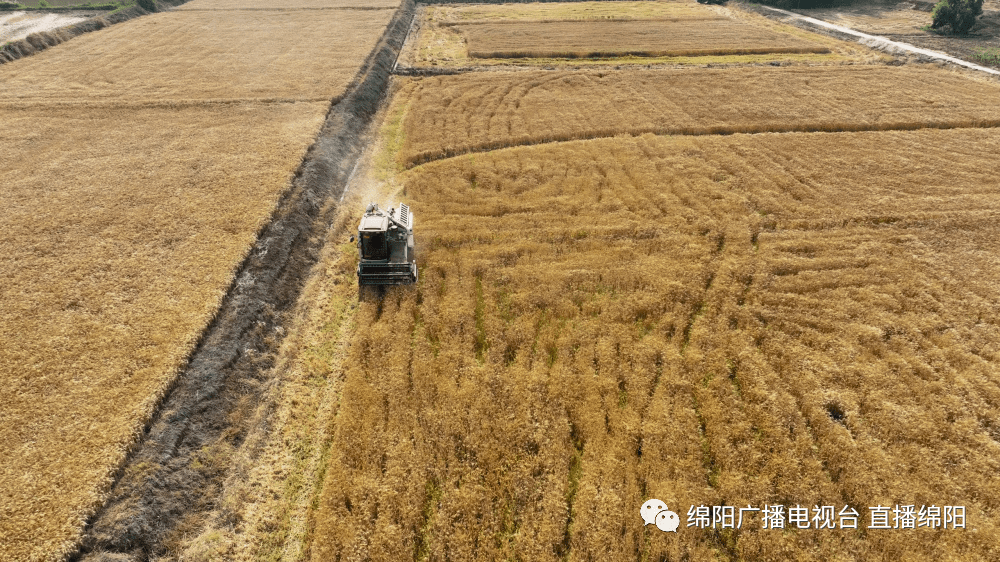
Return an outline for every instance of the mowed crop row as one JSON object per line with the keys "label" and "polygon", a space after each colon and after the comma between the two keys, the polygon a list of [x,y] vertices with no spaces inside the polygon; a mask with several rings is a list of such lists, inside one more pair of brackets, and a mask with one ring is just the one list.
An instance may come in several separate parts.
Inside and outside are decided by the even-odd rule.
{"label": "mowed crop row", "polygon": [[[289,11],[177,11],[154,14],[83,36],[30,57],[0,66],[0,227],[0,339],[0,451],[0,561],[59,560],[74,550],[87,518],[100,507],[129,450],[218,308],[238,266],[269,219],[322,125],[331,101],[341,96],[382,34],[394,10],[323,10]],[[220,6],[218,2],[195,0],[188,8]]]}
{"label": "mowed crop row", "polygon": [[[53,49],[3,67],[0,83],[0,102],[92,102],[105,100],[120,103],[147,103],[153,100],[325,100],[342,93],[358,71],[359,63],[369,54],[394,13],[390,10],[208,11],[167,12],[82,36]],[[201,0],[187,4],[193,7],[203,4]],[[331,29],[337,30],[332,39]]]}
{"label": "mowed crop row", "polygon": [[699,21],[682,20],[678,21],[526,22],[465,25],[459,27],[467,43],[469,56],[475,58],[563,58],[608,57],[627,55],[661,56],[737,55],[771,53],[829,53],[830,49],[821,44],[791,35],[753,26],[741,21],[725,19],[712,19]]}
{"label": "mowed crop row", "polygon": [[1000,94],[1000,86],[946,71],[905,67],[863,66],[751,68],[610,72],[559,72],[470,74],[419,79],[404,92],[410,105],[404,125],[406,140],[400,155],[406,166],[455,155],[517,145],[651,132],[663,134],[695,134],[778,131],[837,131],[990,126],[1000,125],[1000,111],[992,100]]}
{"label": "mowed crop row", "polygon": [[[1000,428],[1000,314],[1000,269],[990,251],[1000,239],[1000,184],[992,172],[1000,131],[978,130],[617,138],[508,149],[423,165],[402,175],[406,198],[420,218],[421,283],[413,290],[390,290],[380,302],[363,304],[349,353],[324,490],[315,517],[313,560],[474,560],[799,559],[943,559],[960,552],[965,560],[990,560],[1000,531]],[[762,529],[759,513],[748,514],[740,530],[685,527],[689,506],[850,506],[861,514],[859,529]],[[965,505],[967,528],[870,531],[869,506]],[[677,535],[644,528],[637,511],[646,498],[659,498],[682,517]],[[354,270],[349,255],[340,269]]]}

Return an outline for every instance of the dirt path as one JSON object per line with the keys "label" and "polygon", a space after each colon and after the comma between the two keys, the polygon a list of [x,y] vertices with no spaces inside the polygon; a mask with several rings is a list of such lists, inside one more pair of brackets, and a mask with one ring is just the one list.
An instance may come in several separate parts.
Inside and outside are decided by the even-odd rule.
{"label": "dirt path", "polygon": [[1000,76],[1000,71],[975,64],[946,54],[942,52],[922,48],[906,43],[891,40],[884,37],[868,34],[843,26],[784,10],[767,6],[760,6],[764,9],[781,14],[791,19],[803,22],[857,38],[859,42],[867,46],[883,50],[895,54],[913,54],[947,62],[982,72]]}
{"label": "dirt path", "polygon": [[53,13],[30,13],[23,11],[0,14],[0,45],[8,42],[22,39],[33,33],[53,30],[65,26],[74,24],[86,20],[88,16],[59,14]]}

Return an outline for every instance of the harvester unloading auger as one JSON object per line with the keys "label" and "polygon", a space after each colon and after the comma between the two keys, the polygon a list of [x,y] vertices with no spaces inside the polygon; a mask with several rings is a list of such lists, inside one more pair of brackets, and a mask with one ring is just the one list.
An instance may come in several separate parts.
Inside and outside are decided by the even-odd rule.
{"label": "harvester unloading auger", "polygon": [[400,203],[398,214],[394,208],[387,212],[379,208],[377,204],[371,202],[361,220],[358,231],[358,245],[360,258],[357,270],[359,290],[366,286],[404,285],[416,283],[418,273],[415,259],[413,230],[414,218],[407,205]]}

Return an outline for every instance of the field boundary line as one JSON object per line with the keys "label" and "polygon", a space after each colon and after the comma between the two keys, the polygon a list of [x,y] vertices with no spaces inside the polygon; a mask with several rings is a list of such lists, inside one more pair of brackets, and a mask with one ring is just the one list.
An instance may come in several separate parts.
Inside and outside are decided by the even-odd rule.
{"label": "field boundary line", "polygon": [[677,127],[642,127],[625,130],[603,130],[561,135],[556,135],[472,144],[461,147],[424,151],[404,159],[404,165],[408,169],[427,163],[473,154],[512,148],[569,142],[604,139],[623,135],[636,136],[651,134],[659,136],[725,136],[738,134],[835,133],[908,131],[927,129],[985,129],[1000,128],[1000,119],[957,122],[907,122],[876,125],[861,124],[856,126],[831,124],[741,126]]}
{"label": "field boundary line", "polygon": [[922,55],[993,75],[1000,76],[1000,71],[979,65],[954,57],[942,52],[922,48],[906,43],[891,40],[885,37],[867,34],[853,29],[789,11],[764,5],[760,5],[762,8],[785,15],[804,22],[858,38],[860,43],[866,46],[883,50],[895,54],[903,52]]}

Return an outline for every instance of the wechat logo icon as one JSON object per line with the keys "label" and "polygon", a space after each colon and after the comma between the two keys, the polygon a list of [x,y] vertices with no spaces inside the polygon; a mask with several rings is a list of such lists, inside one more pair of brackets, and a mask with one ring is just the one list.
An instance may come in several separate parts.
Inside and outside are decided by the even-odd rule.
{"label": "wechat logo icon", "polygon": [[669,510],[664,502],[656,499],[649,499],[640,507],[640,513],[645,525],[655,524],[658,529],[665,532],[675,532],[679,524],[679,518],[677,514]]}

